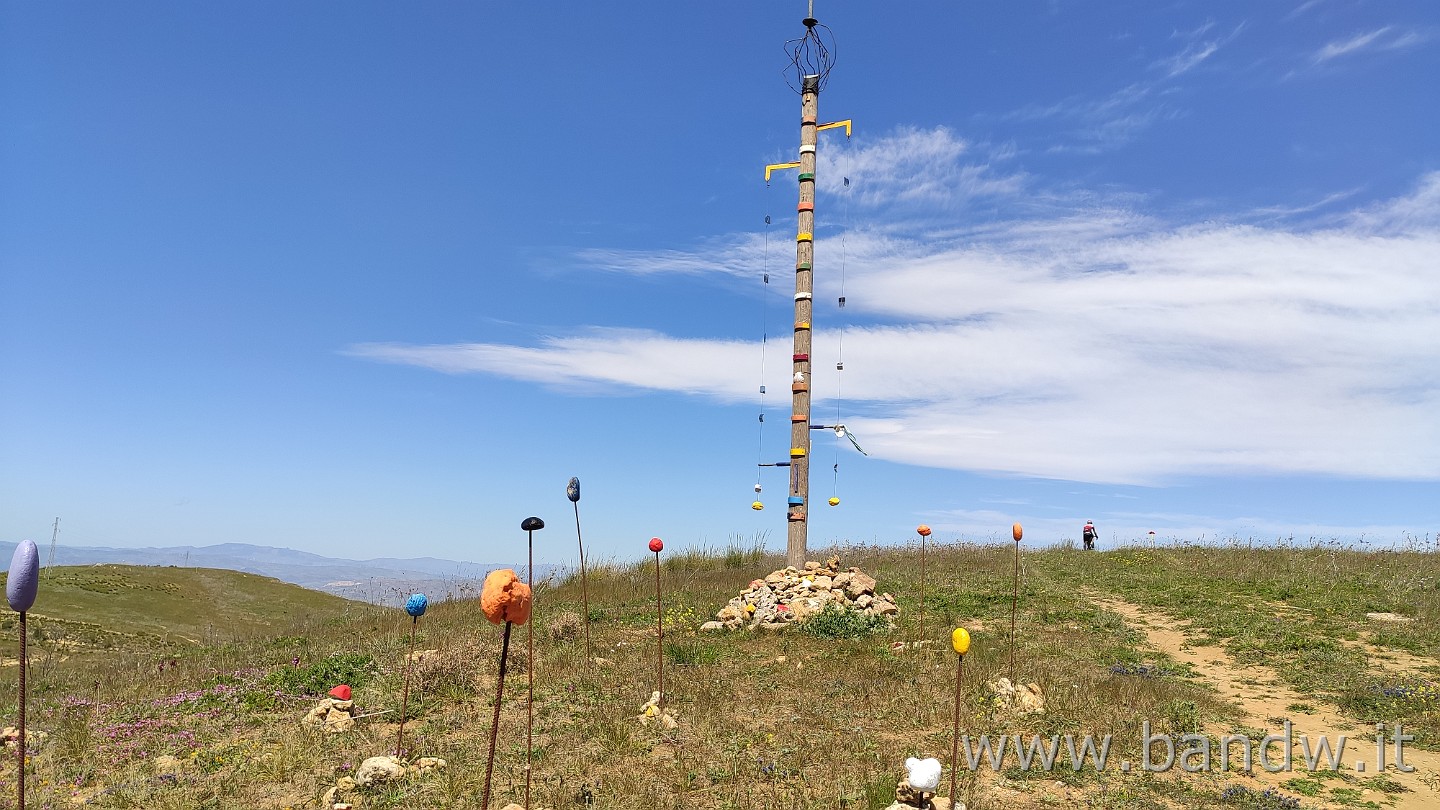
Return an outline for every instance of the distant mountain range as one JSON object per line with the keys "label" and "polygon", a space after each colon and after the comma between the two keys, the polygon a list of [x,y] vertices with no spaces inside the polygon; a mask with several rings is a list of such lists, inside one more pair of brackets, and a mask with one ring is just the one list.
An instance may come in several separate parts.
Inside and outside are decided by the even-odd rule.
{"label": "distant mountain range", "polygon": [[[127,548],[56,546],[54,566],[78,566],[98,564],[117,564],[227,569],[271,577],[314,590],[378,604],[401,605],[411,593],[424,592],[433,602],[478,595],[480,584],[490,571],[511,566],[523,577],[525,566],[506,563],[474,563],[428,557],[355,560],[328,557],[298,550],[236,543],[201,546]],[[536,565],[535,577],[542,580],[558,572],[560,567]],[[0,554],[7,561],[13,553],[16,543],[0,542]],[[49,547],[41,543],[40,556],[42,565],[48,564]]]}

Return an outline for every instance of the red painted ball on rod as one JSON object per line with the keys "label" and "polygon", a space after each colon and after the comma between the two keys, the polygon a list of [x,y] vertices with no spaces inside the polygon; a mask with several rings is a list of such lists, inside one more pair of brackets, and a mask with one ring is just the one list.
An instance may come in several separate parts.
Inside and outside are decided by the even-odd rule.
{"label": "red painted ball on rod", "polygon": [[648,546],[650,551],[657,553],[662,552],[664,545],[660,537],[652,537],[649,542]]}

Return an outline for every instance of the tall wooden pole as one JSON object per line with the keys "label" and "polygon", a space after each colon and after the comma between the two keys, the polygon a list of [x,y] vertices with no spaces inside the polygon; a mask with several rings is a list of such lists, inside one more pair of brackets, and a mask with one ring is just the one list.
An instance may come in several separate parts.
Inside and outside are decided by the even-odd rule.
{"label": "tall wooden pole", "polygon": [[800,146],[798,221],[794,314],[795,320],[792,377],[792,399],[791,488],[788,511],[787,565],[803,568],[807,552],[809,477],[811,386],[811,322],[813,307],[814,212],[818,101],[820,78],[817,74],[802,77],[802,116]]}

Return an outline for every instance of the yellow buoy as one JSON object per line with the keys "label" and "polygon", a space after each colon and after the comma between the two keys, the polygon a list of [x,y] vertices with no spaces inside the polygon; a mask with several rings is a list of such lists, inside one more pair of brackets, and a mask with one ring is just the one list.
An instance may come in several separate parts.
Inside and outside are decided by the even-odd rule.
{"label": "yellow buoy", "polygon": [[968,651],[970,644],[970,639],[968,631],[964,628],[956,628],[952,633],[952,648],[960,655],[964,655]]}
{"label": "yellow buoy", "polygon": [[840,501],[839,497],[832,497],[828,499],[828,504],[833,507],[839,505]]}
{"label": "yellow buoy", "polygon": [[756,511],[763,510],[764,507],[762,501],[756,500],[751,504],[751,508]]}

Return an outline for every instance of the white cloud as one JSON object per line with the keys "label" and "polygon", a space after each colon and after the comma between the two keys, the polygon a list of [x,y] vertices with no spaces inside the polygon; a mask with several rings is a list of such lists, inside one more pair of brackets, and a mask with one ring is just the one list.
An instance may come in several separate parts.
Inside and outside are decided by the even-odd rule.
{"label": "white cloud", "polygon": [[1421,44],[1429,39],[1429,34],[1415,30],[1400,31],[1391,26],[1385,26],[1373,31],[1357,34],[1346,40],[1339,40],[1328,43],[1315,52],[1311,57],[1313,64],[1321,64],[1336,58],[1366,51],[1385,50],[1401,50]]}
{"label": "white cloud", "polygon": [[[1155,484],[1190,474],[1298,474],[1440,480],[1440,271],[1440,177],[1440,171],[1423,177],[1413,193],[1304,227],[1239,222],[1167,223],[1117,204],[1061,213],[1052,204],[1012,220],[916,228],[888,204],[869,210],[870,229],[847,233],[847,316],[855,324],[844,335],[844,417],[873,456],[908,464],[1097,482]],[[754,402],[760,348],[755,340],[677,338],[651,331],[597,330],[526,345],[359,346],[354,355],[457,373],[488,373],[570,389],[678,391],[726,403]],[[817,272],[814,394],[818,413],[833,412],[837,353],[836,273]],[[730,245],[753,245],[753,237],[737,237],[686,253],[624,254],[606,269],[640,274],[662,269],[723,274],[731,272]],[[934,131],[910,142],[935,164],[962,163],[969,152],[946,133]],[[878,160],[866,181],[876,201],[895,201],[910,176]],[[772,405],[786,404],[789,347],[771,345]],[[975,193],[952,168],[949,199],[937,188],[941,210]],[[818,257],[833,256],[834,239],[817,243]]]}

